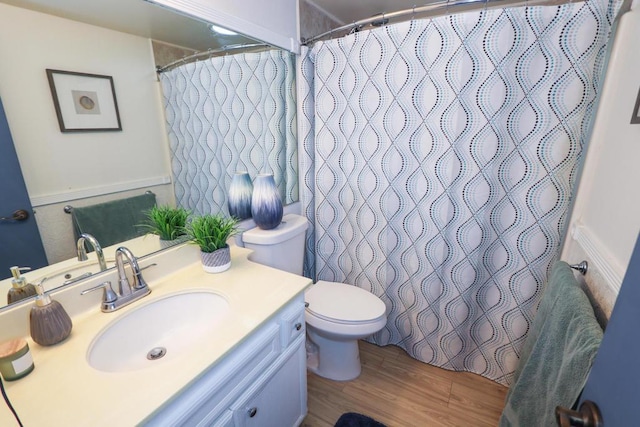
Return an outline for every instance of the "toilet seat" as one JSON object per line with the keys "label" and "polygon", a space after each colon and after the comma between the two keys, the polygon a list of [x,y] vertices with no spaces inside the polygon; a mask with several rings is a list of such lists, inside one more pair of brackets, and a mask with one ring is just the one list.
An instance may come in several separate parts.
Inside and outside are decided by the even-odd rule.
{"label": "toilet seat", "polygon": [[308,304],[307,313],[325,321],[342,324],[364,324],[376,322],[386,317],[386,306],[378,297],[358,287],[341,283],[323,281],[319,281],[305,292],[305,300]]}

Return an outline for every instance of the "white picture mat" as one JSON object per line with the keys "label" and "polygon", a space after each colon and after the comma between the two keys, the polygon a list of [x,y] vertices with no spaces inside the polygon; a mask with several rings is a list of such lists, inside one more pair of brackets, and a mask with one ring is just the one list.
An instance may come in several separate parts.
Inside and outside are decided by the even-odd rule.
{"label": "white picture mat", "polygon": [[[59,74],[54,72],[52,76],[54,83],[61,115],[66,129],[99,129],[118,128],[119,126],[115,101],[111,85],[111,79],[99,77],[85,76],[70,74]],[[73,90],[80,91],[87,91],[96,92],[99,101],[100,109],[100,114],[77,114],[72,93]]]}

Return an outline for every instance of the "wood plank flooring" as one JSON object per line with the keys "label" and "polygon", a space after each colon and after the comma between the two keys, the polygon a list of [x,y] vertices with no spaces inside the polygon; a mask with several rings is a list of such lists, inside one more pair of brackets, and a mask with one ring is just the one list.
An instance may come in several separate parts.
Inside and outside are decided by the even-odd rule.
{"label": "wood plank flooring", "polygon": [[362,366],[362,375],[354,381],[344,382],[330,381],[313,374],[308,373],[308,415],[302,423],[302,427],[333,427],[340,415],[346,412],[357,412],[373,418],[389,427],[474,426],[496,426],[503,406],[507,388],[475,374],[448,371],[418,361],[408,356],[404,350],[395,346],[380,347],[360,340],[360,354]]}

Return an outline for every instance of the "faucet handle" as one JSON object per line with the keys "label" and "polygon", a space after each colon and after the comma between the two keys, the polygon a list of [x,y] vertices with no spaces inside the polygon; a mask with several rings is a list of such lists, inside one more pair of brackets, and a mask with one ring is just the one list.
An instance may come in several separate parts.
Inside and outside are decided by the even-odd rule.
{"label": "faucet handle", "polygon": [[117,295],[113,290],[110,281],[106,281],[98,285],[87,289],[81,292],[81,296],[100,289],[103,289],[103,295],[101,307],[102,311],[108,311],[113,304],[118,299]]}
{"label": "faucet handle", "polygon": [[150,267],[153,267],[158,265],[156,263],[152,263],[144,267],[139,267],[135,273],[134,272],[135,278],[135,282],[134,287],[133,285],[134,290],[138,291],[142,289],[148,289],[148,285],[144,279],[142,275],[142,270],[144,270]]}
{"label": "faucet handle", "polygon": [[157,266],[157,263],[153,263],[149,264],[143,267],[140,267],[140,271],[147,269],[151,267],[153,267]]}

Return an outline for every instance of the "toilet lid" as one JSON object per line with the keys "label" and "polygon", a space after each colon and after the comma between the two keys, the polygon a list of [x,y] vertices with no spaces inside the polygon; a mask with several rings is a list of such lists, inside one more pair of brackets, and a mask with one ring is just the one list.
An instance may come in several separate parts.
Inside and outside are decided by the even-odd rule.
{"label": "toilet lid", "polygon": [[323,281],[318,281],[316,284],[311,286],[305,293],[305,300],[308,304],[307,310],[316,316],[328,320],[342,323],[347,322],[355,323],[362,322],[369,322],[377,319],[385,315],[386,307],[382,300],[373,294],[355,286],[339,283]]}

